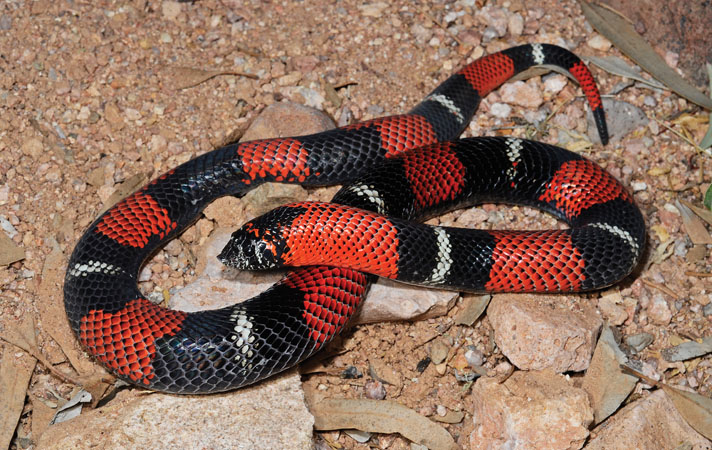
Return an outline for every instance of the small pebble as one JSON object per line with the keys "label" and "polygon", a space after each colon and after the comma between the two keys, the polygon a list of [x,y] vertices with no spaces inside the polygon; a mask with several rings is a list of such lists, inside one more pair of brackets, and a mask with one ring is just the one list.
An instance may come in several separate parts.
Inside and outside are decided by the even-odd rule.
{"label": "small pebble", "polygon": [[545,91],[554,94],[558,94],[566,86],[567,82],[566,78],[564,76],[557,74],[543,77],[544,87]]}
{"label": "small pebble", "polygon": [[447,414],[447,409],[445,406],[441,405],[437,405],[436,410],[436,414],[437,412],[438,416],[443,417]]}
{"label": "small pebble", "polygon": [[431,344],[429,354],[430,358],[434,364],[439,364],[443,362],[446,358],[449,350],[449,346],[445,343],[443,339],[437,339]]}
{"label": "small pebble", "polygon": [[385,398],[386,392],[384,385],[380,381],[372,380],[367,382],[364,386],[364,396],[369,399],[381,400]]}
{"label": "small pebble", "polygon": [[524,27],[524,19],[518,12],[509,17],[508,24],[508,31],[512,37],[517,37],[521,35],[523,31]]}
{"label": "small pebble", "polygon": [[465,357],[468,364],[472,367],[477,367],[481,366],[484,362],[484,357],[483,352],[476,348],[474,349],[470,349],[465,352]]}
{"label": "small pebble", "polygon": [[139,275],[138,281],[141,282],[145,282],[150,280],[152,276],[152,272],[149,265],[146,265],[141,271]]}
{"label": "small pebble", "polygon": [[510,116],[512,111],[512,107],[504,103],[495,103],[490,106],[490,115],[500,118],[506,118]]}
{"label": "small pebble", "polygon": [[606,51],[610,49],[611,45],[612,45],[610,41],[604,37],[600,35],[596,35],[586,42],[588,46],[596,50],[602,51]]}
{"label": "small pebble", "polygon": [[11,16],[5,14],[1,16],[0,17],[0,31],[7,31],[11,29],[12,27],[12,20]]}
{"label": "small pebble", "polygon": [[354,366],[349,366],[341,373],[341,377],[345,379],[353,379],[360,378],[363,376],[362,372],[358,370],[359,369]]}
{"label": "small pebble", "polygon": [[625,343],[637,352],[639,353],[653,342],[654,336],[648,333],[637,333],[639,334],[632,335],[625,338]]}
{"label": "small pebble", "polygon": [[644,182],[639,181],[635,181],[631,183],[631,186],[634,192],[638,192],[647,190],[647,184]]}
{"label": "small pebble", "polygon": [[712,302],[703,307],[702,311],[705,316],[712,316]]}

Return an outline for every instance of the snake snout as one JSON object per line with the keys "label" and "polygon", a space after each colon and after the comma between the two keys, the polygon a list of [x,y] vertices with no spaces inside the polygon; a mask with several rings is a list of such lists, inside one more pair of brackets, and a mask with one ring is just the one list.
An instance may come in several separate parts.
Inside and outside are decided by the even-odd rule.
{"label": "snake snout", "polygon": [[243,229],[233,232],[229,241],[218,256],[218,259],[227,266],[242,270],[262,270],[278,267],[277,259],[274,245],[270,241],[256,237]]}

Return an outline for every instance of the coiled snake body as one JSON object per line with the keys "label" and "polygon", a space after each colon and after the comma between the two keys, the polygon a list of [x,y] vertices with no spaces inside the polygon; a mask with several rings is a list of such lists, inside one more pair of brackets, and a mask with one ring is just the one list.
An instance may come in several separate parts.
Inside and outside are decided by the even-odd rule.
{"label": "coiled snake body", "polygon": [[[341,331],[361,303],[371,277],[360,270],[412,282],[462,289],[498,291],[575,291],[597,289],[622,279],[637,265],[645,242],[644,220],[627,191],[600,167],[582,157],[553,146],[512,138],[474,138],[450,142],[464,130],[483,96],[514,75],[534,65],[556,65],[568,71],[578,80],[592,109],[602,142],[608,139],[600,97],[590,72],[576,56],[561,47],[543,44],[517,46],[479,59],[452,75],[407,114],[381,118],[312,135],[247,142],[221,147],[176,167],[107,210],[86,230],[70,258],[64,285],[65,308],[71,325],[85,349],[118,377],[154,390],[179,393],[219,392],[250,384],[290,367],[311,355]],[[327,262],[335,266],[310,266],[291,271],[271,289],[245,302],[221,309],[191,313],[165,309],[149,302],[136,286],[140,266],[154,251],[195,221],[205,206],[222,195],[241,195],[267,180],[308,185],[347,184],[333,200],[341,205],[304,202],[284,207],[246,225],[220,256],[233,265],[244,266],[251,251],[254,266],[272,266],[276,262],[300,265]],[[534,205],[568,221],[572,229],[536,232],[484,231],[425,226],[405,221],[430,216],[452,208],[484,201],[501,201]],[[245,231],[252,236],[278,236],[282,239],[259,244],[239,238]]]}

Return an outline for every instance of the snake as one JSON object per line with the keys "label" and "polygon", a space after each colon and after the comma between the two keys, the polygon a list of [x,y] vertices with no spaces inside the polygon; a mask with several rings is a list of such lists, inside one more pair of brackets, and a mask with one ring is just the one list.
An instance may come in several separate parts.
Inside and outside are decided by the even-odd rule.
{"label": "snake", "polygon": [[[590,70],[573,52],[555,45],[535,43],[516,46],[478,58],[451,75],[407,113],[373,119],[309,135],[233,143],[202,154],[162,174],[100,215],[79,238],[68,262],[64,285],[64,305],[70,326],[86,352],[119,379],[147,389],[178,394],[222,392],[249,385],[286,370],[314,354],[341,332],[362,303],[376,275],[432,286],[475,291],[544,292],[576,292],[599,289],[624,279],[638,263],[645,243],[645,226],[642,215],[624,186],[596,164],[576,154],[551,145],[510,137],[480,137],[458,140],[484,96],[518,74],[534,66],[551,66],[565,72],[578,82],[589,105],[602,144],[609,140],[600,94]],[[273,286],[250,300],[223,308],[187,313],[152,303],[140,290],[136,281],[143,265],[156,251],[196,221],[207,204],[224,195],[240,197],[265,182],[291,183],[306,186],[343,185],[332,203],[297,203],[284,206],[237,229],[219,259],[231,266],[273,267],[278,264],[298,265]],[[428,227],[416,222],[448,210],[483,202],[502,202],[535,206],[567,222],[571,228],[545,231],[505,231]]]}

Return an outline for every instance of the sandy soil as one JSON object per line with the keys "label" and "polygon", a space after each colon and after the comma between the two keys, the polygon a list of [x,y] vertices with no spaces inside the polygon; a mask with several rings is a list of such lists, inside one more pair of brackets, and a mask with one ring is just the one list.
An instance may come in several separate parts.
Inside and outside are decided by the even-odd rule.
{"label": "sandy soil", "polygon": [[[60,318],[48,316],[46,305],[61,305],[61,274],[75,242],[120,185],[139,173],[155,176],[226,141],[234,130],[243,129],[265,106],[288,99],[323,109],[338,121],[357,121],[406,111],[458,67],[474,58],[512,45],[534,41],[564,44],[581,55],[619,55],[616,49],[591,40],[595,35],[574,1],[520,0],[486,2],[492,9],[506,7],[504,34],[491,25],[497,11],[481,12],[482,1],[392,2],[363,5],[355,0],[328,2],[287,0],[278,2],[209,0],[181,4],[153,1],[5,1],[0,8],[0,205],[4,232],[25,251],[25,259],[0,268],[0,332],[22,318],[34,317],[39,347],[58,368],[68,370],[69,362],[49,333]],[[681,198],[699,204],[710,179],[711,160],[666,127],[700,140],[706,114],[672,93],[632,86],[614,96],[642,109],[651,122],[608,147],[580,145],[582,152],[600,163],[632,188],[649,224],[649,251],[643,269],[620,287],[625,315],[616,328],[623,337],[645,332],[654,336],[653,343],[637,356],[666,381],[710,396],[712,385],[711,355],[682,363],[666,363],[659,351],[681,341],[710,335],[710,252],[705,246],[692,246],[674,202]],[[347,352],[332,361],[334,369],[353,365],[368,374],[369,362],[388,365],[403,379],[419,377],[420,382],[405,389],[387,385],[387,396],[426,415],[438,414],[438,408],[467,412],[467,388],[451,374],[417,367],[430,353],[425,343],[433,336],[446,335],[445,344],[457,354],[471,345],[483,351],[486,367],[494,368],[505,359],[495,348],[486,317],[470,328],[452,326],[458,305],[445,317],[412,323],[386,323],[358,327],[345,336]],[[546,94],[541,78],[529,82],[544,93],[544,104],[534,111],[514,104],[508,118],[489,115],[491,106],[502,101],[498,91],[486,98],[466,135],[512,134],[554,143],[577,145],[584,141],[586,107],[577,86],[569,84],[558,94]],[[32,424],[32,398],[53,405],[69,397],[74,386],[50,376],[42,365],[35,366],[27,402],[13,446],[27,448]],[[150,265],[152,276],[141,287],[148,292],[160,292],[184,285],[192,275],[190,260],[171,266],[161,253]],[[550,228],[556,221],[528,210],[486,207],[496,218],[484,226]],[[349,396],[361,396],[366,379],[348,381],[335,376],[307,376],[307,383]],[[232,74],[218,76],[187,89],[175,89],[191,77],[182,68],[253,73],[255,80]],[[603,93],[609,93],[622,79],[592,68]],[[453,435],[464,435],[472,429],[468,414],[461,423],[445,425]],[[368,448],[341,435],[340,442],[350,448]],[[551,114],[552,118],[538,128],[530,120]],[[507,27],[515,15],[522,19],[522,29]],[[582,301],[598,301],[598,294],[582,296]],[[401,437],[383,437],[406,445]]]}

